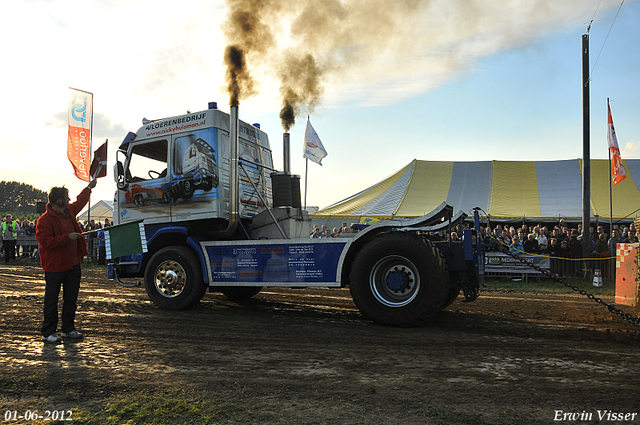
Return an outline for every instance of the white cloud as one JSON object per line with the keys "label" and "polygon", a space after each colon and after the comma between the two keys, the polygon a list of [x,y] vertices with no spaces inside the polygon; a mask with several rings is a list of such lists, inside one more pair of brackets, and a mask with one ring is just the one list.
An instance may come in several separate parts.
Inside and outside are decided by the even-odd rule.
{"label": "white cloud", "polygon": [[640,158],[640,140],[636,142],[627,142],[621,152],[621,155],[623,159],[628,158]]}

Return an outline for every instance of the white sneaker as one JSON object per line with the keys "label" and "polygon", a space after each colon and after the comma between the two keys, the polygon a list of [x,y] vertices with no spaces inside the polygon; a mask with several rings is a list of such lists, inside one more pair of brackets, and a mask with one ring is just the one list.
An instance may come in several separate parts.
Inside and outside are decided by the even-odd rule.
{"label": "white sneaker", "polygon": [[60,335],[64,338],[78,339],[83,337],[83,334],[75,330],[72,331],[67,333],[63,333]]}
{"label": "white sneaker", "polygon": [[42,336],[42,340],[47,343],[56,343],[61,341],[61,338],[54,333],[46,337],[44,336]]}

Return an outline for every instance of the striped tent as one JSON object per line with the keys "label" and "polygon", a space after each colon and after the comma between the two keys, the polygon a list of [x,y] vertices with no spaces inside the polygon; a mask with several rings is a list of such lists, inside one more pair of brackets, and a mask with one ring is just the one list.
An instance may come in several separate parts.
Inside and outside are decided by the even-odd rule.
{"label": "striped tent", "polygon": [[[578,219],[582,217],[582,159],[554,161],[500,161],[456,162],[415,160],[386,179],[350,197],[311,214],[315,220],[339,218],[362,221],[363,218],[382,219],[397,217],[419,217],[431,211],[444,201],[453,206],[456,213],[462,211],[469,214],[472,208],[478,207],[495,219]],[[640,159],[623,160],[627,177],[613,188],[613,219],[635,217],[640,206]],[[608,160],[591,160],[591,215],[604,219],[609,219],[609,170]]]}
{"label": "striped tent", "polygon": [[104,222],[105,218],[108,218],[110,221],[113,220],[113,203],[114,202],[110,201],[101,200],[91,206],[90,214],[88,214],[88,207],[78,216],[78,220],[82,221],[86,221],[90,215],[90,219],[100,222]]}

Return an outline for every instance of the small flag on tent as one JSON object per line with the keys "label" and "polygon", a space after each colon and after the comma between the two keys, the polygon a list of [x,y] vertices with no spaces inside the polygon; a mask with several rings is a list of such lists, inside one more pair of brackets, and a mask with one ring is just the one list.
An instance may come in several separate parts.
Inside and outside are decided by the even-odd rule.
{"label": "small flag on tent", "polygon": [[89,172],[91,148],[91,134],[93,114],[93,94],[88,92],[75,89],[70,89],[68,109],[68,129],[67,156],[73,167],[76,177],[87,182],[91,181]]}
{"label": "small flag on tent", "polygon": [[613,123],[610,107],[608,103],[608,134],[607,136],[611,162],[611,175],[614,186],[626,178],[625,169],[623,165]]}
{"label": "small flag on tent", "polygon": [[318,164],[321,165],[321,160],[328,155],[319,137],[308,119],[307,125],[305,133],[303,157],[309,159]]}
{"label": "small flag on tent", "polygon": [[143,220],[134,221],[104,229],[105,237],[106,258],[110,259],[128,255],[147,252],[147,246],[146,235]]}
{"label": "small flag on tent", "polygon": [[94,157],[90,167],[90,174],[93,180],[94,179],[106,176],[107,172],[107,151],[108,139],[94,152]]}

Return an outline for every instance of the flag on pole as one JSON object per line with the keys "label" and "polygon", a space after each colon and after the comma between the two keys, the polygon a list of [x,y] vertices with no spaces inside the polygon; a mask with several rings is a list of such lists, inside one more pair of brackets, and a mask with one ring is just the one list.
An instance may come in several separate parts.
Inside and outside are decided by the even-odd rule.
{"label": "flag on pole", "polygon": [[92,179],[100,178],[101,177],[105,177],[107,173],[107,153],[108,139],[94,152],[94,156],[90,168],[90,174]]}
{"label": "flag on pole", "polygon": [[80,179],[89,182],[91,177],[89,171],[90,165],[91,143],[91,133],[93,113],[93,97],[92,93],[70,88],[69,102],[68,107],[68,131],[67,156],[73,166],[75,175]]}
{"label": "flag on pole", "polygon": [[303,150],[303,157],[309,159],[317,164],[322,165],[321,160],[328,155],[318,135],[311,124],[308,118],[305,134]]}
{"label": "flag on pole", "polygon": [[115,226],[108,227],[104,229],[105,237],[106,259],[118,258],[122,256],[140,253],[147,253],[147,248],[146,233],[142,219]]}
{"label": "flag on pole", "polygon": [[608,103],[608,133],[607,137],[611,161],[611,173],[613,184],[614,186],[626,178],[625,169],[623,165],[613,123],[610,107]]}

